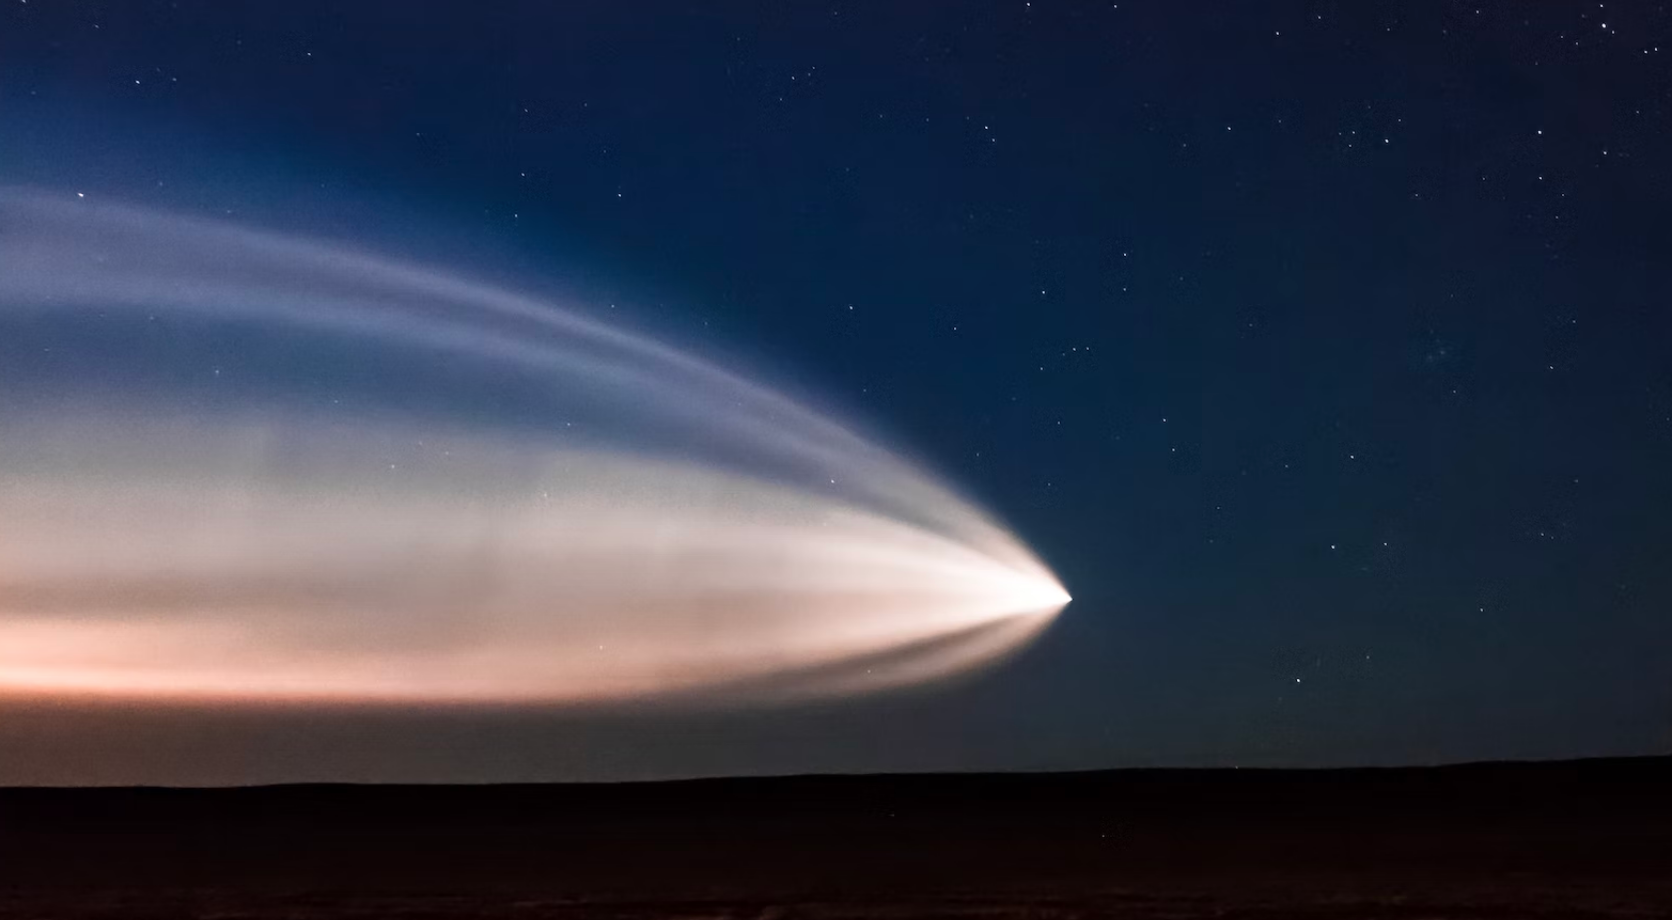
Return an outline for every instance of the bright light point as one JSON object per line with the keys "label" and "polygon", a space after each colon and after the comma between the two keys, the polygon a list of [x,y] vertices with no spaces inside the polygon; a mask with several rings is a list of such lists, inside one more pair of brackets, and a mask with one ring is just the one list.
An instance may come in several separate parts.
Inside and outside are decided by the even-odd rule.
{"label": "bright light point", "polygon": [[1004,657],[1035,637],[1071,599],[1054,576],[1018,539],[934,477],[825,417],[717,365],[557,305],[331,246],[99,203],[72,208],[35,193],[0,192],[0,235],[0,336],[37,335],[51,360],[29,372],[0,365],[0,589],[0,696],[191,701],[560,705],[635,699],[773,700],[871,691],[966,672]]}

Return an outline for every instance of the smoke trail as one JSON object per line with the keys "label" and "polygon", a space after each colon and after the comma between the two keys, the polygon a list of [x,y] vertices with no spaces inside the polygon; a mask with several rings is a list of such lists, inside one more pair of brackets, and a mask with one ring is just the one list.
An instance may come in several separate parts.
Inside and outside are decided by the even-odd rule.
{"label": "smoke trail", "polygon": [[923,471],[773,391],[687,353],[548,304],[429,270],[274,234],[33,192],[0,195],[0,615],[0,694],[266,700],[572,702],[728,693],[751,697],[848,693],[919,681],[974,667],[1019,646],[1047,624],[1068,598],[1046,568],[1007,531]]}

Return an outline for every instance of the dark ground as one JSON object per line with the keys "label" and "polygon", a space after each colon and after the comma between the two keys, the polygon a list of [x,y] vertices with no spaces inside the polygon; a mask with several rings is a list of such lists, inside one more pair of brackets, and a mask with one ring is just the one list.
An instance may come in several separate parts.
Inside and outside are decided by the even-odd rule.
{"label": "dark ground", "polygon": [[818,777],[617,785],[450,787],[297,786],[224,790],[116,789],[0,789],[0,917],[81,916],[317,917],[593,917],[764,920],[931,917],[1434,918],[1672,917],[1672,758],[1362,771],[1125,771],[1087,774]]}

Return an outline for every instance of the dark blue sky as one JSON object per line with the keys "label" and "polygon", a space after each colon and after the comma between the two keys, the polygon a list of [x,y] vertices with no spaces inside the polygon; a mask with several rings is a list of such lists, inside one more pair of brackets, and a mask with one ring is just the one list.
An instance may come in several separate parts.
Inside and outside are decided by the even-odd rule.
{"label": "dark blue sky", "polygon": [[549,778],[834,769],[957,769],[1175,764],[1319,764],[1648,753],[1672,744],[1672,17],[1660,3],[819,3],[0,2],[0,183],[36,182],[308,229],[358,227],[395,246],[448,252],[457,264],[615,299],[643,320],[702,339],[888,434],[997,510],[1055,568],[1076,599],[1049,635],[1005,668],[963,683],[838,705],[734,714],[644,713],[603,717],[340,716],[259,729],[233,715],[157,715],[117,730],[107,714],[81,713],[53,736],[70,780],[101,778],[94,752],[120,749],[161,764],[193,759],[213,782],[319,768],[345,777]]}

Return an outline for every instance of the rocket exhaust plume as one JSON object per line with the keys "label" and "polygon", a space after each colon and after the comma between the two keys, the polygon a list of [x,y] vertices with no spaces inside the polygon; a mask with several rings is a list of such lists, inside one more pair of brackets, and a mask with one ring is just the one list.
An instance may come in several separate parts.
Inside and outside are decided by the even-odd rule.
{"label": "rocket exhaust plume", "polygon": [[771,699],[853,693],[924,681],[977,667],[1021,646],[1047,625],[1069,598],[1053,576],[1012,534],[923,470],[784,396],[693,355],[536,299],[325,244],[35,191],[0,191],[0,697],[73,697],[234,702],[559,704],[669,698]]}

